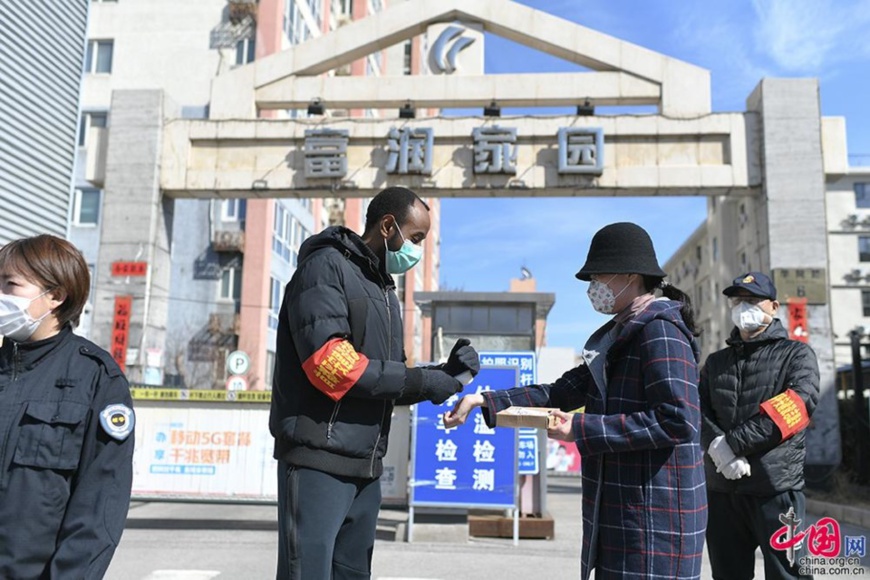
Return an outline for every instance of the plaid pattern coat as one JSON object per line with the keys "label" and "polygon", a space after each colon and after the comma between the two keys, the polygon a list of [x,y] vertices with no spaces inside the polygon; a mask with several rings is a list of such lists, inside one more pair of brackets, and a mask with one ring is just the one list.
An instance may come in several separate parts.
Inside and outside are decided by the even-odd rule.
{"label": "plaid pattern coat", "polygon": [[[656,300],[615,331],[615,339],[605,356],[605,364],[585,364],[568,371],[554,383],[483,393],[487,403],[482,410],[487,423],[492,425],[496,412],[512,405],[557,407],[567,411],[586,405],[585,412],[574,416],[573,430],[582,459],[583,497],[582,579],[587,580],[594,568],[597,578],[699,579],[707,516],[703,455],[699,444],[701,422],[698,387],[698,347],[680,315],[678,301]],[[589,344],[615,327],[612,320],[594,334]],[[586,361],[594,357],[586,350]]]}

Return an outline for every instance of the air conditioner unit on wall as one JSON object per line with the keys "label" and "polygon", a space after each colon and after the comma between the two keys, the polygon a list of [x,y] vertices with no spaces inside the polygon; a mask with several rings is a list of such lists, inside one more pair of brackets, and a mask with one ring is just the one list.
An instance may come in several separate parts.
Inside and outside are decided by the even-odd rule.
{"label": "air conditioner unit on wall", "polygon": [[233,24],[238,24],[249,17],[251,20],[256,21],[257,17],[257,12],[258,6],[256,0],[228,0],[228,19]]}
{"label": "air conditioner unit on wall", "polygon": [[244,232],[240,230],[222,230],[214,232],[214,235],[212,244],[216,252],[244,252]]}

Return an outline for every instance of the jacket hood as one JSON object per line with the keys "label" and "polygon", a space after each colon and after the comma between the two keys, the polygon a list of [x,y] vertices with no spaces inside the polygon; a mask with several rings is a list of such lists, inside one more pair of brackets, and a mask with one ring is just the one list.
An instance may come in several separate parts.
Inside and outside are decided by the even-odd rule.
{"label": "jacket hood", "polygon": [[655,320],[665,320],[674,324],[686,337],[692,347],[696,362],[700,361],[700,350],[694,336],[685,323],[680,312],[682,305],[679,301],[667,299],[655,299],[645,308],[632,318],[625,322],[608,354],[618,350],[620,346],[626,344],[648,324]]}
{"label": "jacket hood", "polygon": [[739,329],[735,326],[726,342],[730,346],[734,346],[755,343],[760,343],[785,339],[789,338],[788,333],[779,319],[774,318],[770,325],[760,334],[757,336],[745,341],[741,337]]}
{"label": "jacket hood", "polygon": [[309,237],[301,244],[298,261],[301,263],[317,251],[326,248],[334,248],[345,255],[364,269],[370,269],[379,274],[385,287],[395,286],[393,279],[385,270],[381,264],[381,261],[357,233],[343,226],[331,226],[319,233]]}

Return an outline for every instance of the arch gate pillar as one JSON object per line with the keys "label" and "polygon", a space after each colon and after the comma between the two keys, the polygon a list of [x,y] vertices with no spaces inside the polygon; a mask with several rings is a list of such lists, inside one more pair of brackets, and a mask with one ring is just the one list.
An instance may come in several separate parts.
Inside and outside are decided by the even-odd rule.
{"label": "arch gate pillar", "polygon": [[[747,100],[747,110],[759,113],[761,121],[761,154],[763,178],[762,198],[754,205],[766,215],[757,215],[761,231],[759,252],[763,269],[773,273],[782,307],[780,316],[787,328],[789,323],[786,302],[789,295],[795,296],[793,284],[782,284],[794,278],[796,272],[821,274],[822,289],[826,287],[828,255],[825,198],[825,175],[823,161],[819,87],[816,79],[763,79]],[[840,463],[841,451],[835,377],[832,324],[828,294],[808,296],[807,312],[809,343],[817,355],[821,376],[821,398],[813,416],[807,439],[807,477],[813,480],[819,479]]]}

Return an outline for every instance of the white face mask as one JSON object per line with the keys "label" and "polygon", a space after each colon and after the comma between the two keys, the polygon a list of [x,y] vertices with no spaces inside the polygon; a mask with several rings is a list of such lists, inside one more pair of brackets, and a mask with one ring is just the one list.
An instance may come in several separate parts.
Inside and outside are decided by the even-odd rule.
{"label": "white face mask", "polygon": [[733,323],[741,330],[747,332],[753,332],[768,325],[765,321],[765,313],[760,306],[750,304],[745,301],[731,308],[731,318]]}
{"label": "white face mask", "polygon": [[18,342],[27,341],[33,334],[39,326],[43,319],[50,314],[50,310],[38,319],[34,319],[28,311],[28,307],[33,301],[47,293],[47,291],[32,299],[11,295],[0,294],[0,335]]}
{"label": "white face mask", "polygon": [[587,295],[594,309],[598,312],[604,314],[612,314],[614,309],[616,300],[628,287],[628,281],[619,293],[614,293],[607,284],[615,278],[615,274],[606,283],[598,280],[592,280],[587,290]]}

